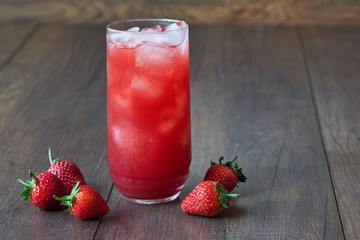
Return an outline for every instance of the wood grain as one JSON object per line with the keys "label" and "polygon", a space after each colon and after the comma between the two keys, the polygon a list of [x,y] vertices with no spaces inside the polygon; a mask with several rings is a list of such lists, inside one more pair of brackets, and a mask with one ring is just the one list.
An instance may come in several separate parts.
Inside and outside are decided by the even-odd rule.
{"label": "wood grain", "polygon": [[[177,202],[153,206],[140,206],[124,201],[114,188],[109,200],[109,205],[112,210],[101,223],[95,239],[298,239],[343,239],[343,235],[317,121],[297,33],[294,28],[269,28],[265,27],[243,28],[217,27],[219,28],[192,27],[190,33],[192,125],[193,158],[190,176]],[[231,201],[230,209],[213,218],[204,218],[186,215],[180,211],[180,202],[202,180],[211,160],[215,160],[223,154],[226,160],[232,158],[236,153],[239,157],[239,165],[243,167],[249,183],[241,184],[237,191],[242,194],[239,199]]]}
{"label": "wood grain", "polygon": [[192,25],[198,25],[205,24],[210,25],[219,24],[252,25],[264,24],[277,25],[292,25],[307,24],[330,25],[360,25],[360,5],[357,0],[321,0],[315,1],[309,0],[299,1],[277,0],[219,0],[203,1],[181,0],[168,1],[160,0],[134,0],[130,1],[106,0],[102,1],[96,0],[85,0],[79,1],[61,0],[38,0],[34,1],[18,0],[0,1],[0,21],[22,21],[27,20],[45,22],[93,23],[99,23],[104,24],[114,20],[128,18],[165,18],[182,19],[188,22]]}
{"label": "wood grain", "polygon": [[[16,24],[10,23],[4,24],[0,24],[0,75],[1,77],[2,70],[9,64],[19,51],[21,51],[26,43],[32,36],[36,31],[36,24],[32,23]],[[5,79],[0,82],[1,92],[6,92],[6,94],[0,94],[0,118],[6,115],[4,113],[11,111],[16,97],[10,97],[16,95],[16,88],[14,88],[14,85],[10,85],[4,84]],[[3,129],[5,126],[5,118],[0,123],[0,129]]]}
{"label": "wood grain", "polygon": [[359,47],[360,39],[360,29],[347,27],[337,28],[323,28],[309,27],[301,29],[304,41],[305,51],[318,112],[328,160],[334,185],[346,239],[358,239],[360,235],[360,209],[359,205],[360,199],[360,106],[360,51]]}
{"label": "wood grain", "polygon": [[[359,105],[359,29],[352,27],[332,28],[306,27],[298,29],[291,27],[190,27],[190,50],[193,158],[190,176],[178,200],[168,204],[145,206],[126,202],[112,185],[106,161],[106,93],[105,26],[75,25],[43,25],[25,24],[19,28],[11,25],[0,25],[0,55],[2,59],[0,71],[0,191],[0,239],[240,239],[357,239],[359,235],[359,135],[360,110]],[[101,219],[82,221],[60,211],[42,211],[22,201],[19,194],[23,188],[15,181],[19,178],[26,179],[28,169],[38,172],[45,171],[48,166],[47,149],[51,145],[54,156],[75,161],[83,172],[88,184],[98,190],[105,198],[109,198],[110,213]],[[180,211],[181,200],[202,180],[211,160],[217,160],[221,155],[230,160],[236,153],[239,157],[238,164],[244,169],[249,181],[235,190],[242,195],[230,203],[230,208],[214,218],[205,218],[186,215]],[[217,1],[209,1],[210,5],[216,5]]]}
{"label": "wood grain", "polygon": [[0,33],[1,31],[0,38],[0,69],[4,67],[3,65],[7,63],[10,59],[12,55],[17,49],[22,47],[22,43],[27,40],[28,35],[31,34],[32,30],[34,29],[35,25],[34,23],[20,23],[16,24],[12,23],[13,24],[5,23],[1,23],[0,26]]}
{"label": "wood grain", "polygon": [[47,154],[47,149],[51,146],[53,150],[53,156],[71,160],[77,163],[83,174],[88,184],[98,190],[106,199],[112,186],[105,157],[106,151],[106,94],[105,29],[101,27],[84,26],[78,27],[53,25],[40,27],[33,37],[29,40],[7,66],[0,72],[0,109],[4,109],[0,116],[0,157],[1,161],[0,176],[2,195],[0,209],[1,214],[0,233],[0,239],[90,239],[95,233],[99,220],[81,221],[67,213],[60,211],[42,211],[34,207],[28,202],[22,202],[19,194],[24,188],[17,182],[17,178],[28,179],[28,169],[38,173],[46,170],[49,165]]}

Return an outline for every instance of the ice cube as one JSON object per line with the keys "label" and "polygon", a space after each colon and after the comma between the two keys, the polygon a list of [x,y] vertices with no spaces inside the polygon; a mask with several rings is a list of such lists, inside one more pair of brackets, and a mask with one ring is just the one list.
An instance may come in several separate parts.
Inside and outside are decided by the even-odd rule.
{"label": "ice cube", "polygon": [[132,79],[131,84],[131,88],[137,90],[144,91],[150,87],[151,86],[148,80],[147,81],[145,76],[136,76]]}
{"label": "ice cube", "polygon": [[128,155],[129,153],[131,157],[134,153],[134,151],[140,156],[148,156],[153,148],[154,139],[148,134],[135,126],[131,124],[123,123],[120,125],[113,125],[111,128],[110,136],[117,147],[117,151],[124,156]]}
{"label": "ice cube", "polygon": [[138,27],[133,27],[127,30],[129,32],[139,32],[140,28]]}
{"label": "ice cube", "polygon": [[180,22],[173,23],[163,28],[163,31],[168,32],[166,31],[179,30],[177,29],[185,28],[186,27],[186,23],[183,21],[178,21]]}
{"label": "ice cube", "polygon": [[133,32],[123,32],[119,33],[114,33],[108,34],[108,36],[107,38],[109,43],[117,47],[122,48],[133,48],[143,43],[143,40],[141,36],[130,34]]}
{"label": "ice cube", "polygon": [[158,98],[163,92],[163,87],[162,87],[160,82],[153,78],[149,78],[143,75],[138,75],[133,78],[131,82],[131,91],[138,96],[141,95],[141,98],[145,98],[154,99]]}
{"label": "ice cube", "polygon": [[172,108],[168,108],[163,111],[161,115],[162,122],[161,123],[158,128],[158,130],[162,133],[167,133],[173,129],[179,122],[183,117],[184,115],[184,111],[181,109],[176,108],[178,107],[174,107]]}
{"label": "ice cube", "polygon": [[162,30],[161,26],[160,25],[156,25],[156,26],[149,28],[145,28],[141,29],[141,32],[144,33],[148,33],[161,32]]}
{"label": "ice cube", "polygon": [[165,43],[171,46],[177,46],[181,44],[187,36],[186,25],[187,24],[183,21],[178,21],[180,22],[173,23],[165,27],[163,30],[163,31],[167,33],[165,34],[167,38]]}
{"label": "ice cube", "polygon": [[117,95],[113,95],[113,100],[114,100],[113,104],[114,103],[116,107],[114,107],[123,111],[126,110],[128,110],[129,105],[130,107],[130,102],[127,96],[129,94],[115,94]]}
{"label": "ice cube", "polygon": [[109,43],[117,47],[122,48],[133,48],[143,43],[144,39],[143,35],[139,34],[135,34],[141,29],[138,27],[135,27],[131,28],[126,31],[119,31],[121,32],[113,31],[109,31],[107,35],[107,39]]}
{"label": "ice cube", "polygon": [[167,37],[160,31],[162,30],[161,26],[157,26],[156,28],[148,28],[141,31],[141,33],[144,33],[144,35],[142,35],[144,43],[145,41],[147,45],[156,46],[163,44],[167,41]]}
{"label": "ice cube", "polygon": [[175,63],[174,56],[175,53],[173,49],[165,45],[155,45],[157,46],[152,45],[145,41],[145,44],[141,45],[138,49],[136,57],[136,66],[142,70],[146,72],[146,74],[152,75],[167,76],[172,74],[174,70]]}
{"label": "ice cube", "polygon": [[[126,31],[130,32],[129,39],[127,39],[128,43],[129,46],[134,47],[138,46],[139,45],[144,42],[147,42],[149,46],[150,45],[157,45],[161,44],[165,42],[167,38],[163,35],[162,34],[158,34],[156,33],[161,33],[162,29],[160,25],[157,25],[151,28],[145,28],[141,29],[138,27],[134,27]],[[133,33],[138,32],[142,34],[130,34]]]}

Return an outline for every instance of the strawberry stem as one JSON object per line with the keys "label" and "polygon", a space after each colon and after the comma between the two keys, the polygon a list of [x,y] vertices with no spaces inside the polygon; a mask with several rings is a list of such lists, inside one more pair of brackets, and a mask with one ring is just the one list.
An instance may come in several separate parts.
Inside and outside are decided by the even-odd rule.
{"label": "strawberry stem", "polygon": [[228,163],[231,165],[235,162],[238,157],[239,156],[235,155],[234,159],[231,161],[225,164],[229,164]]}
{"label": "strawberry stem", "polygon": [[239,194],[227,194],[228,197],[239,197],[241,195]]}
{"label": "strawberry stem", "polygon": [[61,159],[60,158],[56,158],[53,160],[52,158],[51,149],[49,146],[48,153],[50,164],[51,165],[57,162],[61,162]]}

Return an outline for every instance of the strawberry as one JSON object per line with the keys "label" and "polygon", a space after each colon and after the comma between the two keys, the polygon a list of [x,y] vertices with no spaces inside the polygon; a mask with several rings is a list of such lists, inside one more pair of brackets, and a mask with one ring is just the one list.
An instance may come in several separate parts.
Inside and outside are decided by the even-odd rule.
{"label": "strawberry", "polygon": [[24,191],[19,194],[24,197],[23,200],[27,202],[30,198],[32,204],[36,207],[46,210],[50,210],[57,209],[61,208],[60,202],[54,199],[52,195],[56,194],[59,196],[63,196],[67,194],[65,186],[58,177],[51,173],[47,172],[42,173],[36,176],[29,170],[29,175],[31,179],[25,182],[19,179],[18,178],[18,182],[24,185],[25,187]]}
{"label": "strawberry", "polygon": [[68,206],[70,207],[65,211],[69,211],[76,217],[83,220],[105,215],[109,212],[109,208],[106,202],[98,192],[92,188],[86,185],[80,185],[79,187],[80,182],[77,182],[73,188],[70,195],[65,196],[61,198],[54,196],[55,200],[61,201],[61,205]]}
{"label": "strawberry", "polygon": [[217,215],[224,208],[228,208],[229,202],[228,196],[235,197],[240,196],[237,194],[228,194],[227,190],[223,188],[220,184],[214,181],[204,181],[195,187],[195,189],[182,201],[181,208],[183,212],[193,215],[208,216],[208,217]]}
{"label": "strawberry", "polygon": [[51,154],[51,148],[49,148],[48,152],[49,156],[49,160],[51,165],[47,171],[57,176],[64,184],[66,188],[67,192],[67,194],[70,194],[72,189],[77,182],[80,181],[80,185],[86,185],[85,179],[84,178],[80,170],[76,164],[74,162],[66,160],[67,161],[63,161],[59,158],[57,158],[53,160]]}
{"label": "strawberry", "polygon": [[237,164],[235,163],[234,165],[234,163],[238,156],[234,156],[236,157],[231,161],[227,162],[224,165],[222,162],[224,157],[220,157],[219,162],[218,164],[212,161],[211,162],[211,166],[207,171],[205,176],[204,181],[215,181],[222,185],[228,192],[230,192],[236,187],[237,187],[238,182],[246,182],[246,177],[242,172],[242,168],[239,168]]}

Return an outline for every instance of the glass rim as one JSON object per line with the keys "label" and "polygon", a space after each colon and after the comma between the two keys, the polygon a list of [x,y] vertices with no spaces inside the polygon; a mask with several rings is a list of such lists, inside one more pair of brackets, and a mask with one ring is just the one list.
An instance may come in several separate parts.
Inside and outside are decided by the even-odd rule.
{"label": "glass rim", "polygon": [[[181,20],[174,19],[160,18],[134,18],[132,19],[122,19],[111,22],[106,26],[107,31],[110,31],[116,33],[116,32],[120,33],[135,34],[164,34],[177,31],[180,31],[188,28],[188,24],[185,21]],[[130,32],[126,30],[122,30],[116,29],[113,27],[110,26],[114,24],[132,22],[152,22],[150,21],[164,22],[175,23],[183,21],[185,24],[185,26],[180,28],[162,32]]]}

